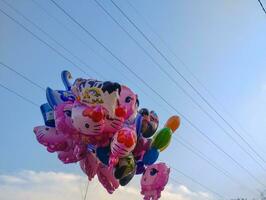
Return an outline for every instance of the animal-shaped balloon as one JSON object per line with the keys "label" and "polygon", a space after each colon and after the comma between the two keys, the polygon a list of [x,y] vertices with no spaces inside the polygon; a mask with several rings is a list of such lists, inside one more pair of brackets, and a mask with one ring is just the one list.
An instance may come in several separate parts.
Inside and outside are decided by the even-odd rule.
{"label": "animal-shaped balloon", "polygon": [[109,166],[115,166],[120,158],[128,156],[134,149],[135,147],[137,138],[135,130],[131,128],[125,127],[116,132],[111,143],[111,154],[109,160]]}
{"label": "animal-shaped balloon", "polygon": [[91,181],[97,173],[98,168],[99,164],[99,162],[95,154],[91,152],[88,152],[86,157],[79,162],[80,164],[80,166],[83,172],[88,176],[88,180]]}
{"label": "animal-shaped balloon", "polygon": [[141,135],[146,138],[148,138],[152,136],[156,131],[158,127],[159,123],[159,119],[157,115],[154,111],[150,111],[149,113],[149,110],[145,108],[142,108],[139,112],[139,113],[142,117],[141,126]]}
{"label": "animal-shaped balloon", "polygon": [[86,79],[78,78],[74,83],[71,89],[73,93],[80,102],[84,104],[89,106],[93,106],[100,105],[107,109],[108,113],[111,117],[115,116],[115,110],[117,106],[119,95],[121,88],[120,84],[108,81],[102,82],[104,81],[99,81],[92,79]]}
{"label": "animal-shaped balloon", "polygon": [[122,109],[121,112],[121,114],[124,110],[126,112],[120,115],[123,115],[125,120],[129,120],[132,121],[136,116],[139,104],[138,98],[137,95],[132,92],[129,88],[125,86],[121,86],[121,90],[119,98],[119,104]]}
{"label": "animal-shaped balloon", "polygon": [[54,127],[42,126],[38,126],[34,128],[34,132],[36,136],[38,142],[43,145],[47,147],[47,151],[52,153],[53,152],[58,151],[62,151],[66,149],[68,147],[67,138],[64,134],[60,134],[59,131],[58,133]]}
{"label": "animal-shaped balloon", "polygon": [[119,161],[115,168],[114,173],[114,174],[117,179],[121,179],[127,176],[133,172],[134,171],[135,171],[136,166],[134,158],[132,154],[130,154],[130,155],[119,159]]}
{"label": "animal-shaped balloon", "polygon": [[73,135],[77,133],[77,131],[73,126],[71,116],[72,114],[73,102],[64,102],[58,105],[54,108],[55,124],[57,131],[61,131],[63,134],[68,135]]}
{"label": "animal-shaped balloon", "polygon": [[93,135],[91,136],[101,135],[103,131],[104,127],[104,117],[105,115],[104,110],[100,105],[98,106],[93,107],[84,105],[76,101],[73,106],[72,111],[71,120],[72,118],[72,123],[75,129],[79,132],[85,135]]}
{"label": "animal-shaped balloon", "polygon": [[167,183],[169,178],[170,168],[167,167],[165,163],[156,163],[158,164],[154,164],[147,167],[141,179],[141,194],[144,195],[144,200],[158,200],[161,196],[161,191],[163,191],[165,186]]}
{"label": "animal-shaped balloon", "polygon": [[97,173],[98,179],[103,186],[107,191],[108,193],[112,194],[119,186],[119,181],[114,177],[113,172],[113,168],[110,168],[101,163],[100,163],[98,167],[98,169]]}

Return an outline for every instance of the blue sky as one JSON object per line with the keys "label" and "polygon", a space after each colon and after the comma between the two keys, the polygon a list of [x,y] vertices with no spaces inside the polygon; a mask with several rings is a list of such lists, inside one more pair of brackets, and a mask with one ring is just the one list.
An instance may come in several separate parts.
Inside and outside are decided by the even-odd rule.
{"label": "blue sky", "polygon": [[[143,15],[156,32],[160,35],[196,76],[231,114],[227,114],[218,102],[210,96],[181,63],[170,52],[126,1],[117,0],[116,2],[136,23],[182,73],[253,146],[262,156],[266,158],[265,135],[266,83],[265,79],[266,71],[266,36],[266,18],[256,0],[226,0],[178,1],[170,0],[164,1],[140,0],[130,1]],[[93,1],[82,0],[78,1],[57,1],[64,8],[127,64],[150,85],[211,138],[257,177],[266,185],[266,173],[237,146],[179,89],[173,84],[136,45]],[[161,127],[170,114],[176,114],[171,109],[130,73],[49,1],[41,0],[37,2],[66,27],[67,29],[45,13],[32,0],[14,1],[7,1],[57,40],[96,71],[112,81],[118,81],[129,86],[139,95],[140,106],[156,110],[160,116]],[[1,125],[0,156],[0,174],[16,173],[23,170],[65,172],[66,173],[81,173],[77,165],[64,165],[57,160],[55,154],[50,154],[36,142],[32,130],[34,126],[44,124],[39,109],[0,88],[1,95],[2,113],[0,117]],[[7,64],[44,87],[63,89],[59,73],[65,69],[71,71],[74,78],[87,76],[68,62],[63,59],[1,13],[0,14],[0,61]],[[250,197],[255,195],[247,190],[237,186],[206,163],[173,140],[170,147],[160,155],[161,160],[166,162],[227,197],[244,196]],[[192,144],[242,182],[254,190],[263,188],[255,182],[229,159],[203,139],[193,128],[183,120],[181,127],[174,135],[175,139],[181,138]],[[167,64],[109,1],[100,1],[103,6],[129,31],[172,76],[179,83],[213,116],[232,134],[232,132]],[[12,89],[39,104],[45,102],[45,93],[27,82],[12,72],[0,67],[0,83]],[[16,19],[75,63],[94,78],[103,79],[90,70],[82,63],[60,47],[0,1],[0,8]],[[193,191],[206,191],[176,172],[172,171],[171,176]],[[245,134],[234,119],[238,120],[251,137]]]}

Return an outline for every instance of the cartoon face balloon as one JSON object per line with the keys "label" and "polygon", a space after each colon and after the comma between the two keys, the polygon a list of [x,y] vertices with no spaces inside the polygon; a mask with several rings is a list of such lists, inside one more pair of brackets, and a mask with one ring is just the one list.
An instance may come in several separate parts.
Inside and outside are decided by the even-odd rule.
{"label": "cartoon face balloon", "polygon": [[34,128],[34,132],[36,136],[38,142],[43,145],[46,146],[48,151],[50,152],[61,151],[66,149],[68,145],[66,136],[62,134],[59,134],[54,127],[42,126],[38,126]]}
{"label": "cartoon face balloon", "polygon": [[59,131],[61,131],[65,134],[72,133],[70,132],[75,132],[74,128],[72,124],[72,120],[71,118],[72,112],[73,102],[65,102],[56,106],[54,110],[55,120],[56,129]]}
{"label": "cartoon face balloon", "polygon": [[124,128],[120,130],[114,135],[113,140],[111,143],[111,151],[113,155],[117,155],[118,157],[122,157],[126,156],[135,148],[136,142],[136,135],[135,131],[129,128]]}
{"label": "cartoon face balloon", "polygon": [[141,132],[143,137],[148,138],[152,136],[156,131],[158,127],[159,123],[159,119],[155,111],[150,111],[149,113],[149,110],[145,108],[142,108],[139,112],[142,117],[141,128]]}
{"label": "cartoon face balloon", "polygon": [[130,128],[123,128],[116,132],[111,142],[111,146],[110,144],[111,149],[111,153],[109,161],[109,166],[113,166],[116,165],[120,157],[121,158],[127,156],[133,151],[136,145],[136,142],[137,138],[135,130],[134,130]]}
{"label": "cartoon face balloon", "polygon": [[132,92],[129,88],[125,86],[121,86],[121,90],[119,98],[119,105],[123,108],[124,108],[126,113],[125,114],[125,120],[133,118],[135,118],[139,104],[138,100],[137,95]]}
{"label": "cartoon face balloon", "polygon": [[117,105],[118,107],[118,102],[119,94],[121,90],[121,88],[120,84],[107,81],[104,82],[91,79],[84,79],[78,78],[74,83],[71,89],[73,93],[81,103],[82,103],[89,106],[95,106],[100,105],[106,109],[111,117],[115,116],[115,112]]}
{"label": "cartoon face balloon", "polygon": [[81,133],[87,135],[95,136],[97,135],[101,135],[103,131],[104,125],[104,109],[100,106],[92,107],[86,106],[77,102],[75,102],[74,106],[73,104],[71,119],[72,117],[72,123],[75,129]]}
{"label": "cartoon face balloon", "polygon": [[144,199],[152,199],[156,200],[160,198],[161,194],[161,191],[165,189],[164,188],[168,181],[169,177],[170,169],[164,164],[166,163],[157,163],[159,164],[154,164],[147,167],[141,179],[141,194],[145,195],[144,196]]}

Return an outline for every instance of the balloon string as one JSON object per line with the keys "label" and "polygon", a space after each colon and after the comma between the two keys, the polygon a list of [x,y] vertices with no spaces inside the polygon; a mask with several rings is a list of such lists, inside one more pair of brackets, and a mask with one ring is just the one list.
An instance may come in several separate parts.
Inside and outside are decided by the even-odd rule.
{"label": "balloon string", "polygon": [[87,181],[86,192],[85,190],[84,200],[86,200],[87,195],[88,191],[89,181]]}

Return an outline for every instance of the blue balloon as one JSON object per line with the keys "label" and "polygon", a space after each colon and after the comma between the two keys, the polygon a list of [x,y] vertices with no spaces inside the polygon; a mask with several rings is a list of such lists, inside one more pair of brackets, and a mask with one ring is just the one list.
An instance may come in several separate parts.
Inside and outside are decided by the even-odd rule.
{"label": "blue balloon", "polygon": [[159,156],[159,151],[155,148],[152,147],[152,148],[147,151],[146,152],[143,157],[143,163],[146,165],[151,165],[156,162]]}
{"label": "blue balloon", "polygon": [[65,70],[61,72],[61,78],[65,87],[68,92],[69,90],[70,92],[71,88],[72,85],[69,81],[72,77],[70,72]]}
{"label": "blue balloon", "polygon": [[88,144],[87,147],[87,149],[89,152],[96,153],[96,147],[94,145],[90,144]]}
{"label": "blue balloon", "polygon": [[49,105],[48,103],[44,103],[46,104],[42,104],[40,107],[41,112],[46,126],[55,127],[55,122],[53,110]]}
{"label": "blue balloon", "polygon": [[135,120],[136,128],[137,137],[139,138],[141,135],[142,120],[143,117],[138,113]]}
{"label": "blue balloon", "polygon": [[110,149],[110,147],[109,146],[105,147],[100,147],[96,149],[96,155],[101,162],[106,165],[110,164],[109,163]]}
{"label": "blue balloon", "polygon": [[47,87],[46,91],[46,95],[47,101],[51,108],[54,109],[54,107],[64,102],[70,101],[74,102],[75,101],[75,97],[72,93],[71,91],[55,90],[50,89],[52,88]]}

